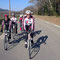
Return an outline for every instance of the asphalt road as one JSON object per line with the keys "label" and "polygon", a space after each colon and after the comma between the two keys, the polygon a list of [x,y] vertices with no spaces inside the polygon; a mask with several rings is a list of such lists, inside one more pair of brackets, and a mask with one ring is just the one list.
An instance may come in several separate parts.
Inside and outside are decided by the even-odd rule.
{"label": "asphalt road", "polygon": [[[35,45],[31,50],[31,60],[60,60],[60,28],[54,26],[50,24],[46,23],[45,22],[40,20],[41,19],[36,19],[35,22],[35,34],[34,39]],[[8,49],[8,51],[5,51],[4,48],[4,39],[2,35],[0,38],[0,60],[30,60],[29,57],[28,53],[28,49],[25,48],[24,44],[25,40],[24,42],[25,38],[25,35],[19,33],[18,35],[18,37],[17,35],[14,41],[13,39],[11,40],[12,44],[9,44]],[[17,31],[19,32],[19,30]]]}

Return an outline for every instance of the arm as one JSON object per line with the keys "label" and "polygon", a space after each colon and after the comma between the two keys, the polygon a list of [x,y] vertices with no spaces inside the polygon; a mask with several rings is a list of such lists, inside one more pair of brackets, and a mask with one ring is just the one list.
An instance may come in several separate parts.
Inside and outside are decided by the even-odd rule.
{"label": "arm", "polygon": [[32,29],[34,32],[35,28],[35,19],[33,17],[32,25]]}
{"label": "arm", "polygon": [[18,20],[16,17],[16,24]]}
{"label": "arm", "polygon": [[33,26],[33,30],[35,30],[35,19],[34,17]]}
{"label": "arm", "polygon": [[4,28],[4,19],[2,22],[2,31]]}
{"label": "arm", "polygon": [[11,30],[12,22],[10,20],[9,25],[9,30]]}
{"label": "arm", "polygon": [[25,18],[23,22],[24,26],[24,31],[25,29]]}

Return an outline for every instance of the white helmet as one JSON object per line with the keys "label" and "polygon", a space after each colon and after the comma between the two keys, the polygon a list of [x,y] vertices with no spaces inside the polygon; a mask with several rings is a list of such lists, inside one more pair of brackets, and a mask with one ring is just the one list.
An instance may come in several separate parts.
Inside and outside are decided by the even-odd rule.
{"label": "white helmet", "polygon": [[32,11],[28,10],[27,9],[26,14],[31,14],[31,12]]}
{"label": "white helmet", "polygon": [[23,17],[23,14],[21,14],[20,17]]}
{"label": "white helmet", "polygon": [[12,13],[12,16],[15,16],[15,13]]}

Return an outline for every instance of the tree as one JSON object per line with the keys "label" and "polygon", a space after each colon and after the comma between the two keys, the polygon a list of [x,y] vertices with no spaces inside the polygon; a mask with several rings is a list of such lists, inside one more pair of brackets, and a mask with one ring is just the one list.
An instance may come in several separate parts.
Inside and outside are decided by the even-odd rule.
{"label": "tree", "polygon": [[38,12],[36,13],[41,14],[43,13],[41,12],[48,13],[51,15],[55,14],[53,15],[56,15],[56,13],[59,13],[60,15],[60,0],[30,0],[29,3],[31,3],[35,6],[33,7],[36,7]]}

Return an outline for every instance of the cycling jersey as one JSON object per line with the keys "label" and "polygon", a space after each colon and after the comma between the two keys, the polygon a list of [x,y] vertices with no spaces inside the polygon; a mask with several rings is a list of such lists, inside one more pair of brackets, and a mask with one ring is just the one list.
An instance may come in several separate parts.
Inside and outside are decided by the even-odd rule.
{"label": "cycling jersey", "polygon": [[35,22],[34,24],[34,19],[35,18],[31,17],[28,19],[26,16],[23,21],[24,30],[26,30],[26,27],[24,26],[31,24],[32,31],[33,29],[34,31],[34,26]]}
{"label": "cycling jersey", "polygon": [[13,28],[13,23],[16,27],[16,35],[17,33],[17,18],[16,17],[12,17],[11,19],[12,23],[12,30]]}
{"label": "cycling jersey", "polygon": [[13,17],[12,16],[11,21],[16,22],[17,22],[17,18]]}
{"label": "cycling jersey", "polygon": [[5,21],[5,19],[2,23],[2,28],[3,28],[5,24],[5,28],[6,30],[11,29],[11,21],[9,20]]}

